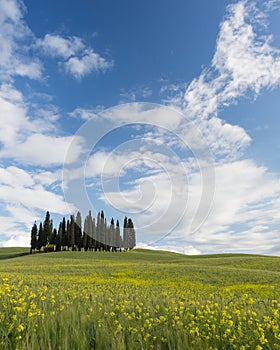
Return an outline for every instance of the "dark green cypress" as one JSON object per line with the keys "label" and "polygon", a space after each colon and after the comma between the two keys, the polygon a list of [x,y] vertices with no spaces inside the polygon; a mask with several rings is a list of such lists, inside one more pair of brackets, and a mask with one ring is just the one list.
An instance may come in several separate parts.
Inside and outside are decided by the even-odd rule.
{"label": "dark green cypress", "polygon": [[32,254],[33,250],[35,250],[37,247],[37,239],[38,229],[36,224],[36,220],[31,230],[31,239],[30,254]]}
{"label": "dark green cypress", "polygon": [[101,247],[100,239],[101,223],[101,218],[100,213],[99,211],[97,217],[96,234],[96,250],[99,250],[100,252],[100,245]]}
{"label": "dark green cypress", "polygon": [[62,222],[60,222],[58,232],[56,239],[56,240],[55,244],[56,248],[55,250],[58,252],[61,251],[62,243]]}
{"label": "dark green cypress", "polygon": [[61,224],[61,243],[62,249],[66,249],[66,248],[68,245],[67,228],[66,220],[64,216]]}
{"label": "dark green cypress", "polygon": [[128,221],[127,217],[125,217],[123,227],[123,247],[126,251],[128,248]]}
{"label": "dark green cypress", "polygon": [[74,215],[71,215],[69,229],[69,241],[70,243],[69,248],[70,246],[72,250],[74,250],[76,245],[75,238],[75,219]]}
{"label": "dark green cypress", "polygon": [[43,247],[45,246],[52,241],[53,232],[52,231],[52,223],[50,218],[50,214],[48,210],[46,213],[45,219],[43,225],[44,234],[43,239]]}
{"label": "dark green cypress", "polygon": [[104,250],[105,244],[105,236],[106,228],[104,214],[103,210],[101,211],[101,215],[100,232],[100,244],[101,250]]}
{"label": "dark green cypress", "polygon": [[88,216],[87,216],[84,221],[83,237],[83,243],[84,251],[87,251],[88,249],[88,241],[87,226]]}
{"label": "dark green cypress", "polygon": [[116,248],[120,250],[120,252],[123,245],[120,229],[119,220],[117,220],[116,225]]}
{"label": "dark green cypress", "polygon": [[136,239],[134,225],[131,218],[129,218],[127,223],[128,231],[128,247],[129,249],[133,249],[136,245]]}
{"label": "dark green cypress", "polygon": [[42,222],[40,222],[39,227],[38,236],[37,245],[37,249],[40,251],[43,246],[44,240],[45,242],[44,236],[44,232]]}
{"label": "dark green cypress", "polygon": [[79,251],[81,251],[83,245],[82,238],[82,219],[79,210],[76,216],[75,229],[75,242]]}

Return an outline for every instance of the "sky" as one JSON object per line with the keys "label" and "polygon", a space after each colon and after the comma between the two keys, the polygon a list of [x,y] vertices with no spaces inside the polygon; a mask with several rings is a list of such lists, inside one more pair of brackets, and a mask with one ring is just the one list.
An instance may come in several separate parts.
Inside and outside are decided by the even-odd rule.
{"label": "sky", "polygon": [[81,210],[83,219],[90,209],[94,215],[103,209],[108,220],[112,217],[123,221],[124,216],[132,217],[137,231],[137,247],[168,250],[188,254],[221,253],[247,253],[280,255],[280,25],[280,0],[255,1],[249,0],[163,0],[159,1],[67,0],[0,0],[0,246],[29,246],[30,230],[35,220],[42,221],[48,209],[56,225],[64,217]]}

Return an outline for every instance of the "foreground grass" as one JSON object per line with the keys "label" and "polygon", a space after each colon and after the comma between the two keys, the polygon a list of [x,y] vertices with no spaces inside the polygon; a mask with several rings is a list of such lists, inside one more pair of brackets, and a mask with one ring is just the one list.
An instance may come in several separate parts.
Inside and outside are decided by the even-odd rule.
{"label": "foreground grass", "polygon": [[254,349],[280,349],[280,258],[244,255],[221,255],[189,257],[173,253],[138,250],[131,252],[119,253],[66,252],[30,255],[0,261],[0,349],[61,349],[65,350],[110,349]]}

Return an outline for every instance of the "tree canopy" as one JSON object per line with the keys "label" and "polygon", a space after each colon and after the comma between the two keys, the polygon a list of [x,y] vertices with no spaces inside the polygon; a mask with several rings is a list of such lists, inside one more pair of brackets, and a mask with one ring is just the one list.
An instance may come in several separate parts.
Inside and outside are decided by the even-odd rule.
{"label": "tree canopy", "polygon": [[49,211],[47,211],[44,221],[39,223],[39,230],[36,221],[31,230],[31,240],[30,253],[42,250],[46,252],[51,251],[74,250],[82,251],[124,251],[132,249],[136,246],[136,234],[132,219],[125,216],[123,226],[123,235],[121,232],[119,220],[115,221],[113,217],[109,222],[106,218],[103,211],[98,212],[96,219],[92,217],[91,210],[82,222],[82,217],[80,211],[75,215],[72,214],[67,221],[64,216],[57,228],[53,228],[53,222]]}

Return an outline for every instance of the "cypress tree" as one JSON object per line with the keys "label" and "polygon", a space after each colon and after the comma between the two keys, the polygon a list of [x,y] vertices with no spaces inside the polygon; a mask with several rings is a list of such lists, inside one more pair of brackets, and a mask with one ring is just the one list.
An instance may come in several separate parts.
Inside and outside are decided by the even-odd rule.
{"label": "cypress tree", "polygon": [[53,244],[55,244],[57,237],[57,230],[55,227],[53,230]]}
{"label": "cypress tree", "polygon": [[55,243],[57,253],[59,251],[61,251],[62,243],[62,222],[60,222],[58,232]]}
{"label": "cypress tree", "polygon": [[69,246],[73,251],[75,248],[75,219],[74,215],[71,215],[69,229],[69,244],[70,242]]}
{"label": "cypress tree", "polygon": [[84,221],[83,237],[83,246],[85,251],[89,250],[88,249],[88,235],[86,229],[87,231],[87,224],[88,216],[87,216]]}
{"label": "cypress tree", "polygon": [[43,246],[43,244],[45,240],[43,227],[42,222],[40,222],[39,227],[38,237],[37,244],[37,249],[40,251]]}
{"label": "cypress tree", "polygon": [[61,224],[61,243],[62,249],[66,249],[66,248],[68,244],[67,230],[66,221],[65,217],[64,216]]}
{"label": "cypress tree", "polygon": [[93,231],[92,233],[93,225],[93,220],[92,216],[91,211],[89,211],[87,223],[86,230],[88,237],[88,247],[90,251],[93,251],[94,246],[93,239]]}
{"label": "cypress tree", "polygon": [[43,247],[45,246],[52,241],[53,232],[52,231],[52,223],[50,218],[50,214],[48,210],[46,213],[45,219],[43,225],[44,234],[43,241]]}
{"label": "cypress tree", "polygon": [[44,222],[39,224],[39,232],[35,222],[31,230],[30,254],[36,248],[40,251],[43,246],[45,251],[49,251],[53,248],[47,244],[55,246],[55,251],[60,251],[63,249],[70,248],[73,250],[77,249],[81,251],[83,247],[85,251],[90,250],[96,250],[112,251],[133,249],[136,245],[136,235],[132,219],[125,217],[123,224],[123,234],[121,236],[119,220],[116,221],[116,226],[114,220],[112,217],[109,225],[107,222],[102,209],[101,214],[99,211],[96,220],[92,217],[90,210],[84,221],[84,225],[82,230],[82,220],[80,212],[77,212],[76,217],[72,214],[70,218],[66,223],[65,216],[61,222],[60,221],[58,232],[53,226],[49,211],[47,211]]}
{"label": "cypress tree", "polygon": [[115,228],[114,219],[112,218],[111,220],[109,232],[109,244],[112,250],[112,251],[116,251],[116,232]]}
{"label": "cypress tree", "polygon": [[128,231],[128,247],[129,249],[133,249],[136,245],[136,241],[134,225],[131,218],[129,218],[127,223]]}
{"label": "cypress tree", "polygon": [[82,245],[82,219],[79,210],[76,216],[75,231],[75,240],[78,250],[81,251]]}
{"label": "cypress tree", "polygon": [[96,250],[100,250],[100,239],[101,223],[101,216],[99,211],[97,217],[96,233]]}
{"label": "cypress tree", "polygon": [[69,249],[71,246],[71,242],[70,227],[70,222],[68,218],[66,225],[66,229],[67,243],[67,248]]}
{"label": "cypress tree", "polygon": [[108,251],[109,247],[108,249],[109,239],[109,231],[107,225],[107,221],[105,217],[104,224],[104,251]]}
{"label": "cypress tree", "polygon": [[128,248],[128,221],[127,217],[125,217],[123,227],[123,246],[126,251]]}
{"label": "cypress tree", "polygon": [[[51,229],[50,227],[51,231],[51,234],[48,240],[49,245],[50,244],[54,244],[55,243],[54,230],[53,225],[53,221],[51,218]],[[57,231],[56,232],[57,234]]]}
{"label": "cypress tree", "polygon": [[105,244],[105,235],[106,229],[104,217],[104,213],[102,209],[101,214],[100,231],[100,244],[101,250],[104,250]]}
{"label": "cypress tree", "polygon": [[120,252],[123,245],[120,229],[119,220],[117,220],[116,225],[116,248],[120,249]]}
{"label": "cypress tree", "polygon": [[92,225],[92,230],[93,244],[93,248],[96,252],[97,248],[97,244],[96,233],[96,225],[95,220],[96,222],[95,218],[93,218]]}
{"label": "cypress tree", "polygon": [[36,249],[37,245],[37,237],[38,229],[36,224],[36,220],[31,230],[31,241],[30,254],[32,254],[32,251]]}

